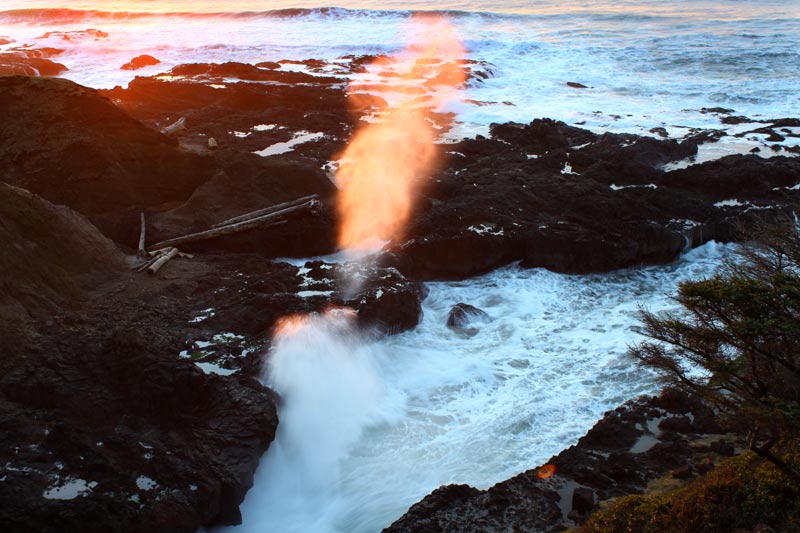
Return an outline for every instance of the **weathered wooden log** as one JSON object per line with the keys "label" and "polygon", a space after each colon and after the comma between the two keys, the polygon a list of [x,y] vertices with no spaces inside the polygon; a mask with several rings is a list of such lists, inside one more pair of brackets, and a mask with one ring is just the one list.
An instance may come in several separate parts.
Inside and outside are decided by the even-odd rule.
{"label": "weathered wooden log", "polygon": [[240,222],[228,225],[178,237],[160,242],[153,245],[153,249],[180,245],[245,231],[263,225],[272,225],[277,222],[286,223],[282,219],[285,217],[308,211],[315,212],[321,204],[318,200],[310,200],[307,203],[284,209]]}
{"label": "weathered wooden log", "polygon": [[[157,256],[161,254],[166,253],[172,248],[167,246],[166,248],[162,248],[154,250],[147,252],[147,256],[148,255],[152,257]],[[177,257],[190,259],[195,258],[193,254],[178,251]]]}
{"label": "weathered wooden log", "polygon": [[172,248],[167,252],[162,254],[154,261],[152,265],[147,268],[148,275],[155,275],[161,267],[178,254],[178,248]]}
{"label": "weathered wooden log", "polygon": [[163,254],[159,253],[145,261],[131,268],[137,272],[142,272],[148,268]]}
{"label": "weathered wooden log", "polygon": [[312,200],[318,200],[318,195],[314,194],[291,201],[278,204],[265,208],[250,212],[231,218],[219,223],[212,225],[211,228],[215,228],[237,223],[254,218],[275,212],[284,209],[300,205],[311,201]]}
{"label": "weathered wooden log", "polygon": [[186,129],[186,118],[181,116],[177,121],[170,125],[166,126],[161,130],[163,134],[170,136],[180,132]]}
{"label": "weathered wooden log", "polygon": [[141,257],[145,257],[145,247],[146,229],[146,225],[144,212],[140,212],[140,235],[137,256]]}

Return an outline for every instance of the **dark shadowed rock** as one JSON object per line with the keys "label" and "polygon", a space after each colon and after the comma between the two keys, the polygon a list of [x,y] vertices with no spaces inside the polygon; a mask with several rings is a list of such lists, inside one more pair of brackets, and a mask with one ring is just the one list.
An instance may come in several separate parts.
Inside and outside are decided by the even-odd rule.
{"label": "dark shadowed rock", "polygon": [[205,524],[234,524],[240,521],[238,507],[251,483],[259,458],[274,437],[277,421],[274,395],[249,377],[226,378],[206,375],[192,363],[151,353],[136,331],[119,331],[79,346],[74,341],[57,350],[52,345],[27,358],[24,364],[0,378],[0,438],[7,479],[0,486],[0,522],[7,531],[43,531],[55,525],[64,530],[105,531],[141,530],[191,531]]}
{"label": "dark shadowed rock", "polygon": [[691,477],[693,473],[692,465],[686,464],[687,465],[682,465],[671,472],[671,476],[676,479],[687,479]]}
{"label": "dark shadowed rock", "polygon": [[663,431],[672,431],[682,433],[689,433],[693,431],[693,427],[691,419],[685,416],[677,416],[666,418],[659,423],[658,428]]}
{"label": "dark shadowed rock", "polygon": [[41,56],[36,50],[15,50],[10,52],[0,53],[0,75],[43,76],[56,76],[68,70],[66,66]]}
{"label": "dark shadowed rock", "polygon": [[664,175],[662,182],[664,186],[690,191],[714,202],[736,198],[746,202],[748,197],[758,200],[781,199],[781,191],[776,189],[794,187],[800,180],[800,162],[797,158],[780,156],[765,159],[755,155],[732,155],[713,161],[670,172]]}
{"label": "dark shadowed rock", "polygon": [[457,303],[450,311],[447,318],[446,325],[452,328],[459,328],[464,327],[476,321],[489,321],[489,315],[484,311],[471,305],[464,303]]}
{"label": "dark shadowed rock", "polygon": [[541,155],[551,150],[558,149],[566,149],[573,146],[583,145],[596,140],[596,135],[588,131],[554,120],[545,118],[533,120],[529,125],[523,125],[511,123],[501,124],[492,124],[490,129],[492,137],[522,149],[527,153]]}
{"label": "dark shadowed rock", "polygon": [[736,125],[744,123],[751,123],[756,122],[755,120],[742,115],[730,116],[721,117],[720,122],[729,125]]}
{"label": "dark shadowed rock", "polygon": [[576,487],[572,494],[572,509],[583,515],[585,515],[593,509],[595,504],[595,498],[594,491],[588,488],[582,487]]}
{"label": "dark shadowed rock", "polygon": [[156,206],[166,202],[185,200],[197,185],[209,177],[212,167],[207,158],[181,150],[168,138],[133,119],[95,91],[63,79],[10,77],[0,77],[0,180],[26,188],[53,202],[67,205],[84,214],[92,215],[133,206]]}
{"label": "dark shadowed rock", "polygon": [[[394,269],[364,266],[356,263],[332,264],[319,261],[307,262],[302,268],[281,262],[270,263],[256,256],[239,255],[240,271],[208,278],[202,282],[210,287],[225,286],[226,290],[214,295],[213,300],[197,304],[199,309],[213,305],[214,314],[199,325],[202,330],[211,334],[222,331],[248,336],[270,335],[277,320],[286,315],[320,312],[332,306],[349,307],[356,312],[359,327],[378,334],[395,334],[416,327],[421,317],[422,285],[407,279]],[[234,361],[231,368],[238,368],[241,361]]]}
{"label": "dark shadowed rock", "polygon": [[661,137],[664,138],[670,137],[666,129],[662,127],[654,127],[649,130],[650,133],[656,134]]}
{"label": "dark shadowed rock", "polygon": [[55,206],[35,194],[0,182],[0,298],[0,345],[14,346],[10,339],[20,337],[29,320],[51,316],[59,308],[80,298],[94,286],[123,272],[125,265],[122,253],[83,216],[64,206]]}
{"label": "dark shadowed rock", "polygon": [[576,82],[566,82],[566,85],[572,88],[582,89],[586,89],[590,87],[583,84]]}
{"label": "dark shadowed rock", "polygon": [[481,491],[465,485],[450,485],[439,488],[409,509],[408,513],[385,529],[383,533],[440,533],[514,531],[522,533],[534,533],[544,530],[561,516],[557,503],[558,495],[554,492],[538,486],[533,479],[521,474],[514,485],[497,485],[486,491]]}
{"label": "dark shadowed rock", "polygon": [[161,63],[161,61],[154,57],[149,55],[144,55],[136,56],[129,62],[121,66],[121,70],[137,70],[145,67],[150,66],[156,65]]}
{"label": "dark shadowed rock", "polygon": [[741,239],[740,230],[762,219],[772,219],[795,210],[800,194],[792,187],[800,181],[797,160],[781,157],[734,156],[673,171],[664,170],[666,164],[694,157],[700,144],[717,142],[725,132],[709,131],[695,133],[681,141],[626,134],[596,134],[544,118],[528,125],[514,124],[491,125],[492,139],[478,138],[449,146],[449,163],[425,189],[413,217],[406,242],[397,243],[382,259],[413,279],[458,279],[480,274],[519,259],[523,267],[543,267],[557,272],[586,273],[674,261],[681,252],[712,239],[727,241]]}

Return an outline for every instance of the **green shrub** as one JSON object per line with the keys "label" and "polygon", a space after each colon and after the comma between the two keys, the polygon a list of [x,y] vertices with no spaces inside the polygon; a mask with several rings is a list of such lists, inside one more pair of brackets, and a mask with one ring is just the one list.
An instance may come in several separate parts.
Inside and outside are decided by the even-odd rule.
{"label": "green shrub", "polygon": [[[800,531],[800,488],[775,465],[751,452],[724,461],[705,477],[696,479],[688,485],[666,494],[650,496],[635,495],[621,498],[611,503],[609,507],[594,514],[577,532],[583,533],[677,533],[681,532],[728,533],[740,529],[751,531],[758,526],[765,525],[781,532]],[[800,457],[795,446],[786,446],[781,454],[782,460],[796,468],[800,465]]]}

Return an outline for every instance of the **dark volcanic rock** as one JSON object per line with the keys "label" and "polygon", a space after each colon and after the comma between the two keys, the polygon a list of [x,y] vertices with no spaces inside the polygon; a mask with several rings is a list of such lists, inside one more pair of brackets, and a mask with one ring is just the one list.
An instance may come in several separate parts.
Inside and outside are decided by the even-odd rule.
{"label": "dark volcanic rock", "polygon": [[583,487],[578,487],[573,491],[572,500],[572,509],[583,515],[585,515],[593,509],[595,504],[595,496],[593,490]]}
{"label": "dark volcanic rock", "polygon": [[694,157],[700,144],[717,142],[725,132],[709,131],[696,133],[679,142],[626,134],[596,134],[544,118],[527,125],[514,124],[492,125],[492,139],[478,138],[449,146],[449,165],[428,185],[411,222],[406,241],[396,245],[382,260],[415,279],[457,279],[479,274],[520,259],[523,267],[544,267],[558,272],[585,273],[673,261],[684,250],[712,239],[728,241],[742,238],[737,231],[761,219],[777,217],[795,210],[800,196],[793,186],[800,182],[797,160],[779,157],[733,156],[668,172],[664,165]]}
{"label": "dark volcanic rock", "polygon": [[481,491],[465,485],[450,485],[439,488],[420,502],[411,507],[406,514],[382,532],[386,533],[449,533],[511,531],[522,533],[538,533],[560,518],[561,513],[557,505],[558,494],[551,490],[538,486],[534,478],[523,474],[516,477],[513,485],[497,485],[486,491]]}
{"label": "dark volcanic rock", "polygon": [[210,334],[222,331],[248,336],[270,335],[276,322],[286,315],[320,312],[332,306],[349,307],[356,312],[359,326],[373,333],[394,334],[416,327],[421,317],[422,286],[405,278],[395,269],[365,266],[357,263],[331,264],[318,261],[308,262],[300,268],[286,263],[269,263],[260,258],[240,255],[238,261],[242,271],[227,273],[222,277],[212,276],[201,282],[210,288],[223,285],[226,290],[215,292],[213,299],[197,304],[199,309],[213,306],[213,316],[202,321],[197,327]]}
{"label": "dark volcanic rock", "polygon": [[502,124],[492,124],[491,129],[492,137],[524,150],[529,154],[541,155],[551,150],[558,149],[566,149],[573,146],[577,146],[592,142],[596,139],[596,135],[586,130],[567,125],[562,122],[545,118],[534,120],[528,125],[510,123]]}
{"label": "dark volcanic rock", "polygon": [[154,57],[149,55],[144,55],[136,56],[129,62],[121,66],[121,70],[137,70],[144,67],[156,65],[161,63],[161,61]]}
{"label": "dark volcanic rock", "polygon": [[10,52],[0,53],[0,75],[45,76],[56,76],[68,70],[66,66],[41,56],[36,50],[16,50]]}
{"label": "dark volcanic rock", "polygon": [[185,152],[178,148],[173,141],[133,119],[95,91],[66,80],[9,76],[0,78],[0,180],[28,189],[55,203],[65,204],[85,214],[98,214],[131,206],[155,206],[171,201],[185,200],[198,185],[208,178],[213,167],[205,157]]}
{"label": "dark volcanic rock", "polygon": [[471,305],[464,303],[458,303],[452,308],[448,314],[446,325],[453,328],[458,328],[466,326],[475,321],[485,321],[489,319],[489,315],[484,311]]}
{"label": "dark volcanic rock", "polygon": [[197,285],[174,283],[168,286],[177,301],[170,304],[160,280],[130,274],[122,253],[83,216],[64,206],[56,206],[29,192],[0,182],[0,392],[0,463],[4,464],[0,495],[0,528],[4,531],[46,531],[55,527],[67,531],[192,531],[205,524],[239,522],[238,506],[251,484],[256,465],[274,436],[277,420],[274,394],[242,373],[232,377],[207,375],[190,361],[178,359],[176,342],[187,313],[181,308],[190,295],[198,297]]}
{"label": "dark volcanic rock", "polygon": [[20,336],[28,320],[39,317],[48,317],[58,308],[82,297],[84,293],[102,281],[120,274],[125,268],[122,254],[111,241],[106,238],[84,217],[64,206],[56,206],[27,191],[0,182],[0,308],[0,344],[7,346],[18,345],[9,341]]}
{"label": "dark volcanic rock", "polygon": [[780,156],[765,159],[755,155],[730,155],[717,160],[670,172],[664,175],[662,182],[664,186],[690,191],[694,194],[700,194],[712,202],[736,198],[745,201],[749,198],[762,199],[780,198],[775,189],[792,187],[800,181],[800,159]]}
{"label": "dark volcanic rock", "polygon": [[143,344],[137,331],[122,331],[81,346],[68,342],[59,350],[43,350],[0,379],[0,459],[6,465],[0,491],[0,523],[6,531],[44,531],[56,524],[63,530],[102,531],[192,531],[204,524],[240,522],[238,507],[251,483],[257,462],[273,438],[277,424],[275,399],[267,389],[246,377],[228,378],[206,375],[191,362],[161,357]]}
{"label": "dark volcanic rock", "polygon": [[[182,143],[206,147],[208,137],[213,137],[222,149],[230,147],[249,152],[259,151],[277,143],[289,141],[298,132],[324,133],[324,137],[316,141],[298,145],[287,157],[310,157],[318,167],[328,162],[334,154],[342,150],[350,130],[357,119],[351,113],[355,106],[347,98],[344,79],[275,69],[281,65],[266,65],[260,67],[239,63],[193,64],[179,66],[166,73],[172,81],[151,77],[136,77],[126,89],[118,88],[103,93],[139,120],[162,127],[181,117],[187,117],[187,130],[182,137]],[[367,110],[374,99],[366,96],[362,104]]]}
{"label": "dark volcanic rock", "polygon": [[610,270],[644,264],[655,264],[668,262],[676,258],[686,245],[686,240],[681,234],[673,230],[653,224],[644,224],[637,227],[623,227],[602,233],[568,226],[561,227],[551,232],[538,232],[528,239],[522,266],[529,267],[542,267],[556,271],[576,274]]}

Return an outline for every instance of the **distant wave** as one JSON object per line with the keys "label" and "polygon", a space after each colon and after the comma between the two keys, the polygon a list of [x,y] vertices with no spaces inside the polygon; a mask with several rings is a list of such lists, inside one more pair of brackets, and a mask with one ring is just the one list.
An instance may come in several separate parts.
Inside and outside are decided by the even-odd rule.
{"label": "distant wave", "polygon": [[20,9],[0,11],[0,21],[8,23],[63,24],[99,21],[122,21],[149,18],[174,17],[178,18],[201,19],[223,18],[238,19],[319,17],[328,19],[347,18],[362,16],[437,16],[460,17],[473,15],[476,13],[456,10],[432,10],[418,11],[402,10],[398,11],[353,9],[334,7],[322,7],[320,8],[290,8],[260,11],[180,12],[117,11],[85,10],[58,8]]}
{"label": "distant wave", "polygon": [[496,19],[527,17],[552,20],[588,17],[595,20],[614,21],[644,22],[648,20],[671,18],[670,15],[635,14],[586,10],[563,13],[533,14],[527,15],[489,12],[484,11],[442,10],[382,10],[352,9],[337,7],[321,7],[319,8],[289,8],[259,11],[177,12],[121,11],[86,10],[59,8],[20,9],[0,11],[0,22],[36,24],[67,24],[102,21],[120,22],[137,19],[170,17],[192,19],[214,19],[225,18],[239,20],[266,18],[314,18],[331,20],[360,17],[428,17],[445,16],[451,18],[486,16]]}

